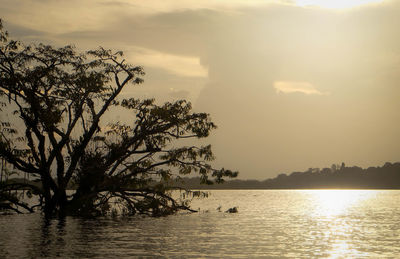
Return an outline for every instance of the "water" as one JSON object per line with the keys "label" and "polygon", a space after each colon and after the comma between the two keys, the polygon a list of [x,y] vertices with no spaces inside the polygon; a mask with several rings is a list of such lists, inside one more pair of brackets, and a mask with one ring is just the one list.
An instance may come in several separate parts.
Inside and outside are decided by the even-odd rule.
{"label": "water", "polygon": [[[68,217],[63,221],[55,220],[45,221],[40,214],[0,216],[0,258],[41,258],[45,257],[78,258],[178,257],[191,258],[221,258],[225,257],[242,258],[373,258],[397,258],[400,254],[400,191],[364,191],[360,190],[316,191],[236,190],[213,191],[208,199],[194,201],[193,208],[201,208],[201,213],[177,215],[161,218],[98,219],[94,220]],[[239,213],[231,214],[217,211],[220,205],[224,211],[233,206],[239,206]]]}

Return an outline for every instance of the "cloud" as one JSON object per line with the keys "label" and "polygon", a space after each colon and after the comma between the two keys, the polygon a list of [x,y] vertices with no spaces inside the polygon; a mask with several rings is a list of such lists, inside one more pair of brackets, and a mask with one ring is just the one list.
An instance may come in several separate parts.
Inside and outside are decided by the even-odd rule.
{"label": "cloud", "polygon": [[191,0],[180,1],[172,0],[122,0],[118,1],[106,0],[101,1],[95,0],[67,0],[54,1],[46,0],[39,1],[25,0],[0,0],[0,6],[2,6],[0,13],[3,19],[20,26],[38,30],[42,30],[51,33],[62,33],[78,31],[100,30],[109,24],[119,20],[120,17],[126,15],[137,18],[147,16],[184,10],[193,10],[206,9],[230,11],[245,6],[253,6],[259,4],[271,3],[273,0],[207,0],[203,1]]}
{"label": "cloud", "polygon": [[384,0],[333,0],[329,1],[325,0],[205,0],[201,1],[195,0],[121,0],[117,1],[107,0],[100,1],[96,0],[88,0],[84,1],[74,0],[67,0],[54,1],[44,0],[40,1],[24,0],[0,0],[0,4],[3,8],[0,12],[2,18],[17,25],[37,30],[41,30],[51,33],[61,33],[93,30],[95,31],[102,30],[109,25],[119,21],[121,17],[128,16],[138,19],[161,14],[186,11],[212,10],[224,13],[242,13],[249,9],[262,9],[271,6],[285,5],[300,6],[319,6],[325,8],[335,8],[360,6],[367,3],[377,3],[384,2]]}
{"label": "cloud", "polygon": [[170,96],[176,99],[181,99],[188,98],[186,97],[190,94],[189,91],[183,90],[179,90],[172,88],[170,88],[170,91],[169,96]]}
{"label": "cloud", "polygon": [[[242,7],[248,7],[272,4],[277,2],[276,0],[204,0],[200,1],[196,0],[148,0],[144,1],[140,0],[124,0],[120,1],[105,1],[102,3],[111,6],[119,6],[123,5],[127,8],[136,13],[145,14],[150,14],[172,12],[182,10],[195,10],[202,9],[225,10],[231,10],[236,9]],[[280,0],[279,2],[285,2],[284,0]]]}
{"label": "cloud", "polygon": [[[339,11],[320,7],[303,7],[294,0],[276,0],[274,5],[263,3],[256,6],[256,1],[238,0],[165,0],[161,1],[111,0],[64,1],[0,0],[0,17],[4,18],[11,35],[24,36],[53,40],[57,45],[72,43],[83,49],[91,49],[100,46],[125,51],[127,62],[144,66],[146,73],[144,87],[126,88],[126,95],[138,97],[153,97],[162,101],[185,97],[191,100],[196,110],[209,113],[220,128],[208,139],[215,148],[216,165],[240,170],[245,178],[265,178],[281,171],[291,171],[312,166],[325,166],[348,158],[350,163],[366,165],[365,161],[376,165],[399,157],[399,141],[400,56],[399,17],[400,1],[389,1]],[[337,3],[345,1],[303,0]],[[331,92],[330,98],[318,98]],[[347,0],[353,2],[362,0]]]}
{"label": "cloud", "polygon": [[130,60],[132,60],[136,63],[141,64],[145,67],[147,66],[152,67],[159,68],[167,71],[173,74],[185,77],[208,77],[208,70],[200,64],[200,58],[192,56],[185,56],[175,55],[167,53],[144,48],[134,47],[129,51],[128,56],[131,56]]}
{"label": "cloud", "polygon": [[370,4],[374,4],[383,2],[383,0],[335,0],[331,1],[321,0],[295,0],[295,4],[299,6],[313,6],[325,8],[332,8],[336,9],[347,8],[352,8],[358,6]]}
{"label": "cloud", "polygon": [[290,81],[275,81],[274,84],[274,89],[275,87],[277,93],[286,93],[284,94],[291,93],[297,93],[295,92],[302,93],[308,95],[326,95],[329,93],[324,93],[317,90],[312,84],[308,82]]}

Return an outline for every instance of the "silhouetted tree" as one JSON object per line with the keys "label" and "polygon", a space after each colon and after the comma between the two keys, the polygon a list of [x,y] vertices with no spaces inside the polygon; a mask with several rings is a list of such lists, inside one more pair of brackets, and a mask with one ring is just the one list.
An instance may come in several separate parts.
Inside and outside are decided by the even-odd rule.
{"label": "silhouetted tree", "polygon": [[[25,189],[38,197],[39,204],[34,205],[41,207],[48,216],[56,213],[87,214],[102,214],[110,210],[111,203],[116,202],[128,214],[142,213],[155,216],[170,214],[182,209],[189,209],[188,205],[171,197],[167,183],[191,172],[198,172],[202,183],[222,182],[224,177],[234,177],[238,174],[229,170],[216,170],[208,164],[214,157],[210,146],[184,146],[175,142],[180,139],[205,138],[215,126],[206,113],[193,113],[189,102],[182,100],[157,106],[153,99],[146,100],[118,98],[125,87],[142,83],[143,69],[125,62],[122,52],[115,52],[101,48],[78,54],[73,46],[57,48],[47,45],[26,45],[8,38],[7,32],[3,31],[0,20],[0,99],[8,106],[2,109],[10,115],[9,121],[3,119],[0,143],[0,156],[20,172],[28,174],[30,179],[41,182],[40,188],[31,181],[15,184],[3,182],[1,189]],[[127,112],[132,116],[130,123],[114,122],[104,123],[102,119],[106,113]],[[22,203],[15,197],[3,196],[3,205],[19,211],[23,208],[32,211],[32,206]],[[70,197],[65,190],[73,183],[76,190]]]}

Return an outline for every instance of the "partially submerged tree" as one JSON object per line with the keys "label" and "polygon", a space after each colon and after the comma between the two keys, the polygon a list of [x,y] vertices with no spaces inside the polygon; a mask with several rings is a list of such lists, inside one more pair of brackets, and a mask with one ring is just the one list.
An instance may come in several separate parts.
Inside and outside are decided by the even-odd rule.
{"label": "partially submerged tree", "polygon": [[[0,98],[3,104],[0,144],[0,156],[17,170],[30,176],[31,181],[19,183],[2,182],[3,195],[9,190],[24,189],[37,196],[39,203],[34,205],[42,208],[47,216],[57,213],[82,215],[103,214],[110,210],[114,201],[128,214],[142,213],[155,216],[171,214],[181,209],[191,210],[186,203],[173,198],[170,192],[171,182],[193,172],[200,173],[202,183],[222,182],[224,177],[234,177],[238,174],[229,170],[215,170],[208,163],[214,159],[210,146],[183,146],[177,141],[189,138],[205,138],[216,127],[206,113],[192,113],[190,103],[183,100],[158,106],[153,100],[125,99],[119,97],[121,91],[128,86],[142,84],[143,68],[124,62],[122,52],[112,52],[103,48],[78,54],[72,46],[56,48],[46,45],[26,45],[8,38],[7,32],[2,30],[0,21]],[[32,212],[32,208],[18,200],[16,196],[2,195],[3,204],[19,212],[22,208]],[[131,115],[131,122],[103,122],[104,114],[123,111]],[[73,184],[75,191],[69,196],[66,191]],[[40,187],[32,181],[40,182]]]}

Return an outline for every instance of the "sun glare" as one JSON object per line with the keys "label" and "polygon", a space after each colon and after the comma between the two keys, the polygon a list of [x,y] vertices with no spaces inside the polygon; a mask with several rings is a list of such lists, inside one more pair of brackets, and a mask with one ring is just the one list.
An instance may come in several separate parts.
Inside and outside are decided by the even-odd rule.
{"label": "sun glare", "polygon": [[342,215],[345,211],[353,206],[359,205],[361,201],[371,198],[375,193],[374,191],[362,190],[318,190],[312,192],[316,201],[317,207],[315,213],[319,215],[328,216],[328,217]]}
{"label": "sun glare", "polygon": [[308,6],[312,7],[313,6],[322,8],[337,9],[353,8],[354,7],[367,4],[378,3],[383,2],[383,0],[296,0],[296,5],[301,6]]}

